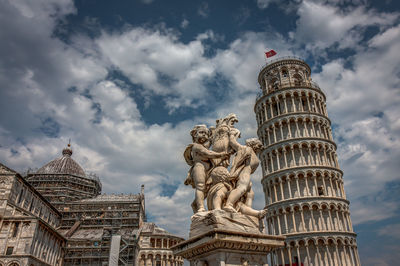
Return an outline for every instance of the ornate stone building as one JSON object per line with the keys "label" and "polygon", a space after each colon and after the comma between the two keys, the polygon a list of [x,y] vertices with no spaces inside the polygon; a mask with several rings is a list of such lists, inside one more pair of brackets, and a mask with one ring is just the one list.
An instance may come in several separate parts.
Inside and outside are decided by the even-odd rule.
{"label": "ornate stone building", "polygon": [[[53,160],[38,170],[27,174],[26,178],[21,177],[18,173],[0,164],[0,266],[52,265],[138,265],[142,255],[152,254],[154,260],[145,262],[145,265],[157,265],[162,262],[161,266],[179,266],[184,264],[182,258],[173,256],[169,248],[172,243],[177,243],[184,240],[146,222],[144,191],[143,185],[140,194],[121,194],[111,195],[101,194],[101,182],[97,176],[86,174],[80,165],[72,159],[72,150],[69,146],[62,151],[62,156]],[[156,239],[156,245],[146,246],[146,239]],[[157,245],[159,239],[167,245]]]}
{"label": "ornate stone building", "polygon": [[258,80],[262,93],[256,98],[255,109],[258,126],[258,135],[265,148],[260,155],[263,173],[262,183],[268,212],[266,217],[269,234],[286,236],[285,247],[277,249],[272,253],[272,265],[360,265],[356,242],[356,235],[353,230],[349,210],[349,202],[346,198],[343,186],[343,173],[340,169],[336,153],[336,145],[332,137],[331,125],[326,108],[326,97],[318,85],[311,80],[311,69],[302,59],[290,57],[269,62],[259,73]]}
{"label": "ornate stone building", "polygon": [[140,236],[138,240],[139,248],[139,252],[137,258],[137,266],[145,266],[149,265],[156,266],[183,266],[184,262],[182,257],[174,256],[170,248],[185,239],[178,237],[171,234],[165,230],[157,226],[153,223],[144,223],[140,230]]}
{"label": "ornate stone building", "polygon": [[16,172],[0,163],[0,266],[45,265],[62,265],[62,261],[66,240],[64,236],[55,229],[61,225],[61,213],[53,206],[22,177]]}
{"label": "ornate stone building", "polygon": [[79,200],[87,198],[93,198],[100,194],[101,190],[101,183],[98,177],[92,174],[91,175],[87,175],[80,165],[71,158],[73,152],[69,145],[62,152],[62,156],[53,160],[42,167],[38,170],[32,173],[28,173],[27,180],[47,199],[56,207],[61,210],[63,209],[65,203]]}

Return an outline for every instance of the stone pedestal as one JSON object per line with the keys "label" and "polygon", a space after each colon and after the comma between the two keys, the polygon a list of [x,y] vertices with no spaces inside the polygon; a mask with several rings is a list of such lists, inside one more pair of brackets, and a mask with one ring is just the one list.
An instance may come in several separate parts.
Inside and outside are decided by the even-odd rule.
{"label": "stone pedestal", "polygon": [[260,231],[261,227],[257,218],[237,213],[231,213],[220,210],[217,210],[208,212],[196,214],[192,216],[192,221],[190,233],[190,238],[186,241],[180,243],[172,248],[175,255],[181,256],[190,261],[191,266],[225,266],[244,265],[261,266],[268,265],[267,259],[267,255],[273,248],[284,246],[284,241],[285,237],[267,235]]}

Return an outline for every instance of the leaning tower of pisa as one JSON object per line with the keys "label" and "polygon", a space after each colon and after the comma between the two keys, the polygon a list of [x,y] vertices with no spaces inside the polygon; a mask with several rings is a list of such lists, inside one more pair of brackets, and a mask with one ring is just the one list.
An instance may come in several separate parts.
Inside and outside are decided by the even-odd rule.
{"label": "leaning tower of pisa", "polygon": [[265,147],[260,155],[263,173],[262,183],[268,212],[266,219],[269,234],[286,236],[285,247],[275,250],[272,254],[272,264],[278,266],[291,265],[360,265],[356,242],[356,235],[353,230],[349,210],[349,202],[346,198],[343,186],[343,173],[340,169],[336,153],[336,145],[332,137],[331,125],[326,108],[326,97],[317,84],[311,81],[311,69],[303,60],[291,57],[271,61],[259,72],[258,81],[262,91],[256,99],[255,110],[258,126],[258,135]]}

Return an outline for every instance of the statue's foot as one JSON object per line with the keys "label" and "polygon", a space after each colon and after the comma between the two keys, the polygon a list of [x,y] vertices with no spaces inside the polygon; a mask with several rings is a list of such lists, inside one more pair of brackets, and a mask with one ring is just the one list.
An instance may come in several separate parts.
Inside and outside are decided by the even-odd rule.
{"label": "statue's foot", "polygon": [[223,207],[223,211],[224,210],[228,212],[230,212],[237,213],[237,212],[233,207],[232,205],[226,205]]}
{"label": "statue's foot", "polygon": [[265,209],[261,210],[260,210],[257,216],[258,216],[259,219],[263,219],[266,215],[267,214],[267,210]]}
{"label": "statue's foot", "polygon": [[200,208],[196,211],[199,212],[205,212],[208,211],[204,208]]}

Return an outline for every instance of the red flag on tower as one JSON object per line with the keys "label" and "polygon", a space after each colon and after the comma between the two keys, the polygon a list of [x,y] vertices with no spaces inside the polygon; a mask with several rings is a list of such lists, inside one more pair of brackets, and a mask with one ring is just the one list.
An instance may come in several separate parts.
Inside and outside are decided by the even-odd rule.
{"label": "red flag on tower", "polygon": [[273,56],[277,54],[273,49],[267,52],[265,52],[266,57],[268,58]]}

